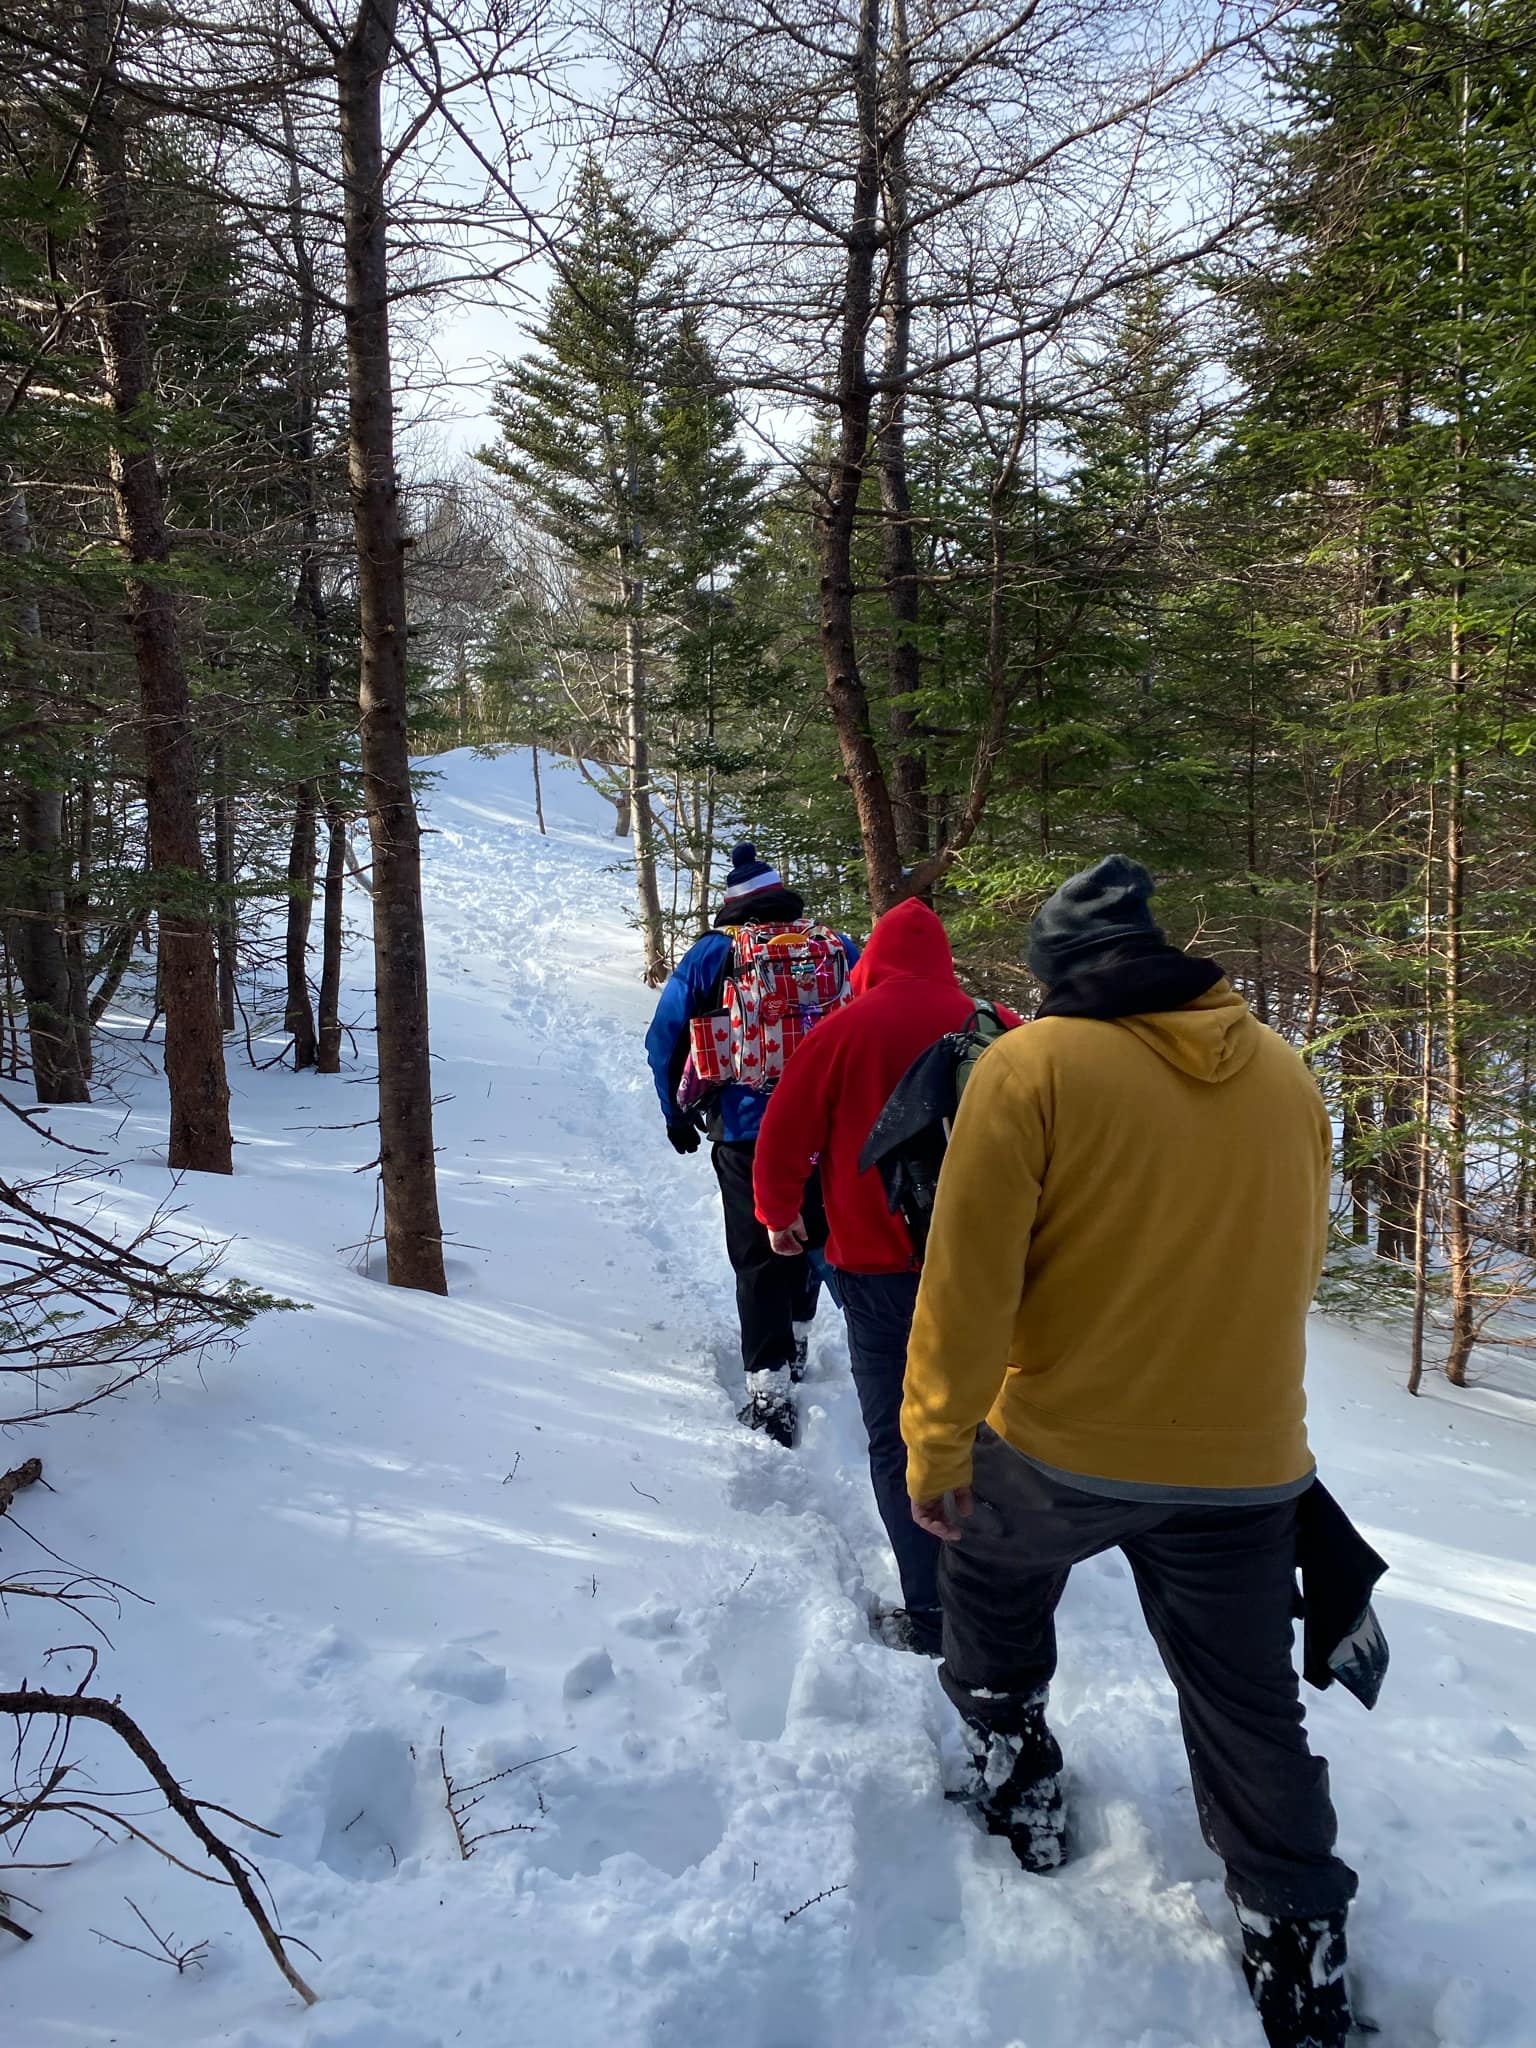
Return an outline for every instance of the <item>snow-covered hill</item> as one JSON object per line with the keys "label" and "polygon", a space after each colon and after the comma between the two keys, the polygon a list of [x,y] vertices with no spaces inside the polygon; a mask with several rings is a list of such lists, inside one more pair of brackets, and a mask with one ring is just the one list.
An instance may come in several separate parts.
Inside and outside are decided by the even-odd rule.
{"label": "snow-covered hill", "polygon": [[[373,1214],[369,1082],[234,1069],[237,1175],[181,1186],[190,1217],[236,1239],[234,1269],[312,1307],[259,1324],[234,1358],[29,1435],[57,1492],[19,1502],[19,1521],[77,1564],[110,1573],[155,1603],[125,1610],[98,1680],[144,1722],[190,1788],[282,1831],[257,1853],[322,2003],[308,2014],[289,1998],[231,1899],[133,1848],[92,1849],[72,1871],[15,1880],[42,1912],[30,1947],[0,1944],[2,2039],[18,2048],[666,2048],[1257,2048],[1216,1869],[1195,1828],[1172,1701],[1118,1559],[1077,1573],[1064,1608],[1056,1717],[1074,1777],[1082,1851],[1059,1878],[1028,1879],[941,1794],[952,1725],[929,1664],[876,1646],[865,1613],[895,1588],[871,1505],[842,1336],[828,1308],[817,1328],[804,1447],[785,1454],[734,1424],[731,1303],[708,1164],[667,1150],[640,1051],[647,1014],[608,807],[570,775],[546,771],[547,839],[534,826],[527,762],[453,756],[438,764],[427,847],[441,1179],[453,1298],[393,1294],[350,1263]],[[1326,1476],[1394,1566],[1380,1602],[1397,1662],[1376,1716],[1336,1691],[1309,1702],[1316,1743],[1331,1756],[1345,1852],[1363,1873],[1354,1949],[1385,2048],[1532,2048],[1536,2034],[1536,1407],[1507,1392],[1406,1400],[1396,1352],[1318,1326],[1312,1407]],[[160,1087],[142,1079],[103,1200],[138,1219],[167,1194]],[[184,1977],[94,1938],[142,1939],[125,1896],[162,1929],[211,1943],[207,1968]],[[438,1736],[460,1783],[491,1778],[471,1826],[497,1832],[462,1862],[443,1804]],[[21,1611],[3,1618],[4,1668],[37,1676],[58,1622]],[[123,1111],[108,1101],[60,1126],[108,1144]],[[12,1169],[42,1154],[14,1124],[0,1138]],[[123,1784],[126,1759],[91,1745],[103,1783]],[[28,1554],[22,1534],[0,1523],[7,1564]]]}

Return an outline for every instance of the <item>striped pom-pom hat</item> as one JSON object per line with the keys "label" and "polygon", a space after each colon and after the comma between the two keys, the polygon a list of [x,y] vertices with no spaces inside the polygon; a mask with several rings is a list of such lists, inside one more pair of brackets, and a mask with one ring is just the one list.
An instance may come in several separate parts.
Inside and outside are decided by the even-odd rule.
{"label": "striped pom-pom hat", "polygon": [[727,874],[723,902],[729,906],[770,890],[784,887],[779,873],[769,864],[759,859],[753,842],[742,842],[731,849],[731,866]]}

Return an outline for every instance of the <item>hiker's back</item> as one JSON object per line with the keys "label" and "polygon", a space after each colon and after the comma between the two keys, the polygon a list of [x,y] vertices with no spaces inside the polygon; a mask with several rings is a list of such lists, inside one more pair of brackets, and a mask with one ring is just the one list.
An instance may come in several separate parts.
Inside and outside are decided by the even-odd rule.
{"label": "hiker's back", "polygon": [[[952,1172],[987,1173],[984,1158],[961,1145],[972,1119],[1022,1116],[1022,1144],[1038,1146],[1039,1188],[999,1427],[1049,1466],[1136,1483],[1261,1489],[1290,1484],[1311,1468],[1304,1424],[1305,1321],[1327,1234],[1330,1132],[1320,1096],[1300,1060],[1224,986],[1177,1013],[1111,1021],[1047,1017],[997,1042],[978,1066],[962,1106],[939,1194],[941,1211]],[[986,1189],[971,1188],[965,1206],[984,1230]]]}

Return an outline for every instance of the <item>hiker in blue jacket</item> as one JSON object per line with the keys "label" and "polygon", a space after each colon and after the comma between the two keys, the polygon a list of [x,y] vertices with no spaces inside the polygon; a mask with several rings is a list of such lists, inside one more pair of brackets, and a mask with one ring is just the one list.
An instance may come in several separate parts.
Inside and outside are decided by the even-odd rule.
{"label": "hiker in blue jacket", "polygon": [[[735,847],[715,927],[684,954],[662,990],[646,1040],[647,1055],[671,1144],[681,1154],[692,1154],[707,1136],[723,1204],[727,1252],[734,1272],[748,1400],[741,1419],[786,1444],[793,1442],[796,1421],[790,1387],[803,1375],[820,1281],[813,1260],[806,1256],[788,1259],[776,1256],[755,1213],[752,1180],[755,1144],[768,1097],[763,1092],[727,1081],[702,1106],[686,1112],[677,1105],[677,1088],[689,1052],[689,1021],[718,1008],[733,949],[732,926],[794,924],[806,916],[803,900],[747,842]],[[805,1212],[811,1245],[818,1250],[826,1235],[817,1199]],[[840,935],[851,968],[860,955],[853,940]]]}

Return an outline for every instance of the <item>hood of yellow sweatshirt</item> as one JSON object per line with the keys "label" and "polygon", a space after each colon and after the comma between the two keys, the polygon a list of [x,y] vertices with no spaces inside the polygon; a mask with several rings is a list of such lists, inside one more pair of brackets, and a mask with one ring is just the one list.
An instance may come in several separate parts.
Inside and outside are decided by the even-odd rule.
{"label": "hood of yellow sweatshirt", "polygon": [[1263,1028],[1231,985],[1224,979],[1195,1001],[1179,1009],[1166,1012],[1125,1017],[1117,1021],[1171,1065],[1194,1078],[1211,1083],[1225,1082],[1243,1070],[1255,1054]]}

